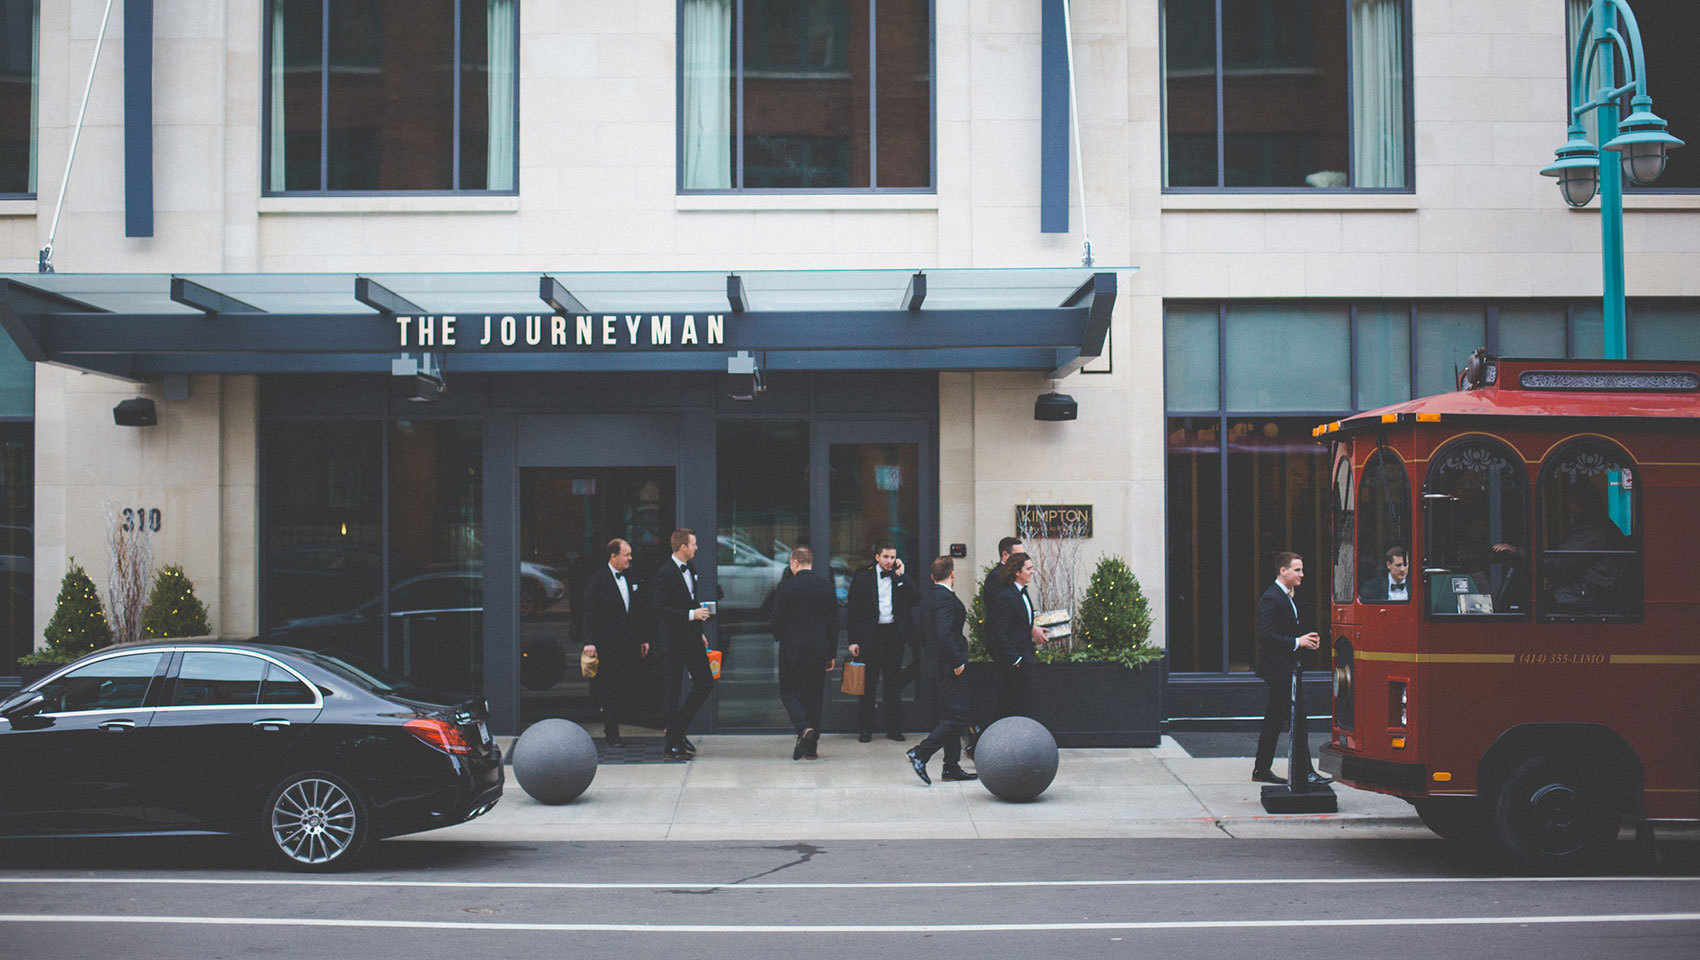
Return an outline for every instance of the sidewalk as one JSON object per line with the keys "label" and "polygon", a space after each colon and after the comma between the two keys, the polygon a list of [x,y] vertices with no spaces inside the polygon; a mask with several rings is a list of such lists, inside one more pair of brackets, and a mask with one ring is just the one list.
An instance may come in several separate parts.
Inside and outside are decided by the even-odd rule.
{"label": "sidewalk", "polygon": [[1156,749],[1063,749],[1055,782],[1035,803],[1011,804],[997,799],[977,782],[939,782],[935,757],[933,786],[923,785],[908,766],[903,745],[880,739],[862,745],[852,734],[823,737],[818,761],[792,761],[790,736],[723,735],[698,737],[699,759],[686,763],[603,764],[587,792],[573,803],[548,807],[529,798],[509,773],[502,802],[488,815],[469,823],[417,835],[420,840],[499,841],[759,840],[1158,837],[1283,837],[1327,835],[1430,836],[1405,801],[1336,785],[1340,811],[1332,815],[1270,816],[1260,808],[1260,785],[1250,781],[1251,758],[1195,758],[1168,736]]}

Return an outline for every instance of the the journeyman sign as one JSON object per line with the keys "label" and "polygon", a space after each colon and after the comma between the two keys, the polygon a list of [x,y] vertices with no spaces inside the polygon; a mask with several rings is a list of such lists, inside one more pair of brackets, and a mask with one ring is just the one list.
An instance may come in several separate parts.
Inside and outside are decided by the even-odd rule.
{"label": "the journeyman sign", "polygon": [[488,348],[517,347],[568,349],[619,348],[719,347],[725,344],[725,314],[684,315],[656,314],[602,315],[485,315],[480,318],[449,315],[393,317],[399,334],[398,346],[407,349],[469,347]]}
{"label": "the journeyman sign", "polygon": [[1046,505],[1025,504],[1015,506],[1016,529],[1023,537],[1044,538],[1089,538],[1093,537],[1092,520],[1092,505]]}

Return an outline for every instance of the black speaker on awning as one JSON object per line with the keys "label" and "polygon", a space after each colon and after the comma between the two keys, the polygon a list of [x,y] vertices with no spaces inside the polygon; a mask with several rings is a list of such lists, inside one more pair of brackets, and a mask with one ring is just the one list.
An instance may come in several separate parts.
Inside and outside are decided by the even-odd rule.
{"label": "black speaker on awning", "polygon": [[153,399],[138,397],[119,402],[113,409],[115,425],[139,427],[157,425],[157,413]]}
{"label": "black speaker on awning", "polygon": [[1071,421],[1078,418],[1078,405],[1071,396],[1055,392],[1041,394],[1036,400],[1034,410],[1034,419],[1038,421]]}

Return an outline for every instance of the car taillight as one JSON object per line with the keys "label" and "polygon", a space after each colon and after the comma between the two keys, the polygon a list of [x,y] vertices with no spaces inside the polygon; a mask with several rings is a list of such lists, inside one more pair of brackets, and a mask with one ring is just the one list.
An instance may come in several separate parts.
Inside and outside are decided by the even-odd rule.
{"label": "car taillight", "polygon": [[1403,681],[1389,681],[1389,726],[1402,728],[1408,726],[1408,700],[1407,683]]}
{"label": "car taillight", "polygon": [[407,721],[404,725],[408,732],[432,747],[445,753],[456,755],[464,755],[472,752],[472,748],[464,738],[457,727],[442,720],[421,718]]}

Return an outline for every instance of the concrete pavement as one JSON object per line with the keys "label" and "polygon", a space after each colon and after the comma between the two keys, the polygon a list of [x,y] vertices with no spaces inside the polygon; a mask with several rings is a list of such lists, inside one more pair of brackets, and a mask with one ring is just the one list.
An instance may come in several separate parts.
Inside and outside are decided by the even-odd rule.
{"label": "concrete pavement", "polygon": [[1055,782],[1035,803],[1010,804],[996,798],[977,782],[940,782],[935,757],[933,786],[923,785],[908,766],[903,745],[878,738],[864,745],[852,735],[829,735],[821,740],[819,761],[791,761],[789,736],[726,735],[698,737],[699,758],[687,763],[603,764],[589,790],[573,803],[549,807],[529,798],[510,775],[502,802],[488,815],[467,824],[417,835],[420,840],[501,841],[755,840],[1176,837],[1262,838],[1332,835],[1430,837],[1405,801],[1336,785],[1340,812],[1331,815],[1270,816],[1261,809],[1260,785],[1250,781],[1251,758],[1194,757],[1169,737],[1154,749],[1063,749]]}

